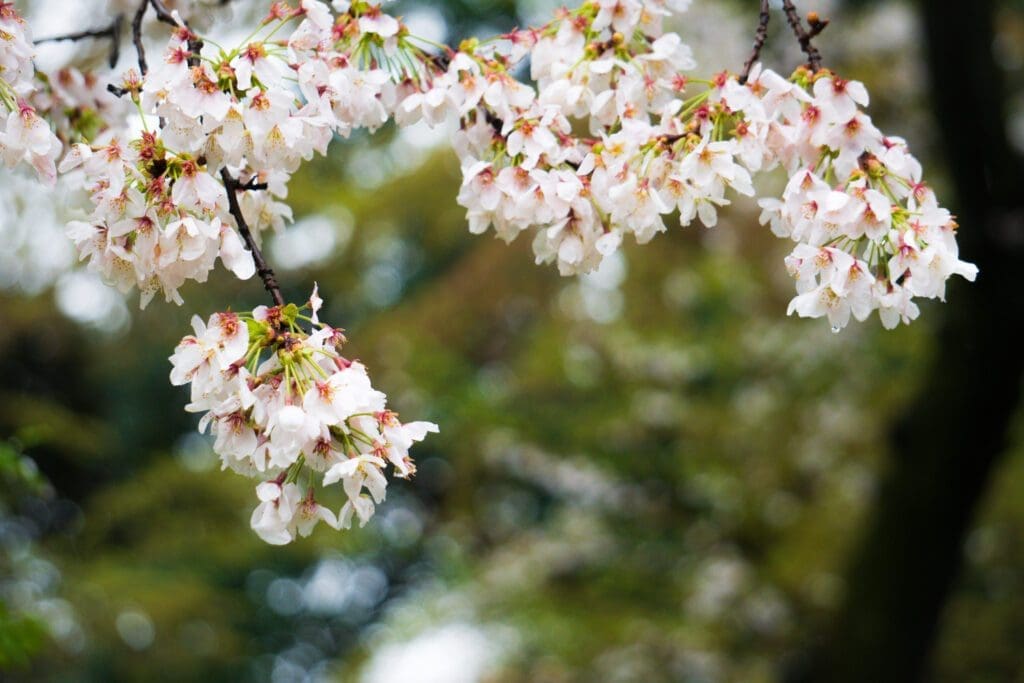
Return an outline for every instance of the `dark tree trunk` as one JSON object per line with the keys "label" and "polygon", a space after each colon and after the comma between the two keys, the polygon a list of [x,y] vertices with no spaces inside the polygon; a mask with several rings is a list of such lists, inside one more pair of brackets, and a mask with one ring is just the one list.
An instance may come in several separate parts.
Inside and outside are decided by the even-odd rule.
{"label": "dark tree trunk", "polygon": [[898,422],[892,435],[892,454],[862,540],[848,568],[847,593],[827,642],[803,671],[790,676],[793,680],[908,683],[927,679],[928,657],[937,632],[943,606],[961,568],[962,543],[997,462],[1008,446],[1010,422],[1019,400],[1024,352],[1018,330],[1024,330],[1024,297],[1020,292],[1024,271],[1024,183],[1021,160],[1007,144],[1002,79],[992,53],[994,1],[942,2],[919,1],[926,38],[926,56],[934,110],[955,193],[962,257],[978,264],[981,271],[977,283],[953,286],[933,365],[916,400]]}

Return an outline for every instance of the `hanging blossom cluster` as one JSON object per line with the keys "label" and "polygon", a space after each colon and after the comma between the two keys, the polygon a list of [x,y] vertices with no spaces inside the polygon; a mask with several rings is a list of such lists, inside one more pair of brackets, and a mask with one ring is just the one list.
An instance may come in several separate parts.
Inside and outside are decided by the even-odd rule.
{"label": "hanging blossom cluster", "polygon": [[[460,53],[452,63],[468,65],[463,80],[485,82],[483,101],[472,101],[455,146],[462,160],[464,181],[458,200],[467,208],[471,232],[493,230],[506,241],[531,228],[537,262],[556,262],[562,275],[590,272],[630,234],[641,244],[666,229],[664,218],[676,212],[683,227],[698,219],[708,228],[716,225],[718,207],[731,203],[726,193],[754,196],[752,175],[782,166],[790,176],[783,198],[762,198],[763,218],[777,235],[799,243],[785,263],[798,288],[788,312],[807,317],[827,317],[835,331],[877,310],[885,328],[917,318],[916,297],[944,299],[946,281],[955,273],[973,281],[978,269],[958,258],[955,221],[923,182],[921,167],[902,139],[883,136],[861,109],[869,100],[863,84],[844,80],[825,70],[799,69],[789,80],[757,65],[745,83],[725,71],[706,81],[683,75],[696,64],[677,34],[659,32],[663,3],[637,2],[592,2],[562,14],[549,26],[512,39],[521,57],[527,44],[537,92],[504,84],[510,60],[470,61]],[[446,103],[465,110],[460,90],[444,85]],[[572,120],[588,123],[590,137],[572,136]],[[423,99],[438,101],[434,88]]]}
{"label": "hanging blossom cluster", "polygon": [[0,158],[8,168],[24,163],[33,167],[41,180],[51,186],[56,180],[56,160],[61,154],[62,146],[46,121],[37,114],[29,99],[36,90],[35,73],[33,62],[34,48],[27,23],[16,13],[11,3],[0,0],[0,109]]}
{"label": "hanging blossom cluster", "polygon": [[[200,431],[208,429],[215,437],[214,449],[225,468],[262,481],[255,489],[260,502],[252,514],[251,526],[259,536],[270,544],[286,544],[299,535],[307,537],[320,520],[333,528],[349,528],[354,517],[363,525],[374,515],[375,505],[385,499],[388,466],[396,477],[410,478],[416,470],[408,449],[438,427],[430,422],[401,423],[397,414],[386,408],[386,395],[372,387],[365,366],[342,356],[343,332],[317,320],[321,300],[315,291],[305,306],[259,307],[249,315],[226,312],[214,314],[205,325],[199,317],[192,319],[195,334],[184,338],[171,358],[173,385],[190,385],[192,399],[186,410],[201,413]],[[318,490],[340,482],[346,501],[337,514],[317,500]],[[311,334],[302,330],[303,323],[313,327]]]}
{"label": "hanging blossom cluster", "polygon": [[883,136],[860,107],[868,105],[868,94],[862,83],[847,81],[825,71],[814,74],[801,69],[790,83],[767,71],[751,80],[745,88],[733,89],[722,99],[746,117],[747,135],[764,137],[760,144],[786,167],[790,178],[782,197],[761,199],[762,223],[769,223],[774,234],[798,242],[785,264],[796,281],[798,296],[791,301],[788,311],[804,317],[827,317],[836,332],[853,317],[862,322],[876,309],[885,328],[915,320],[919,313],[914,297],[944,299],[947,280],[955,273],[973,282],[979,269],[959,259],[956,238],[957,223],[950,213],[939,205],[934,192],[922,182],[922,165],[909,153],[905,140]]}

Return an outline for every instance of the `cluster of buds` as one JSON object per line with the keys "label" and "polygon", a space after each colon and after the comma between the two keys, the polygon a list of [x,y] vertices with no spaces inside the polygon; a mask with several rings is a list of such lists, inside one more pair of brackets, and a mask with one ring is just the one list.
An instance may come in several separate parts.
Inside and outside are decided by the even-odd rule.
{"label": "cluster of buds", "polygon": [[[173,368],[170,377],[173,385],[190,385],[191,399],[186,410],[203,414],[198,427],[215,435],[214,449],[225,468],[261,481],[256,490],[260,502],[252,515],[251,526],[267,543],[286,544],[299,535],[307,536],[320,520],[335,528],[349,528],[354,517],[364,525],[385,497],[388,466],[397,477],[410,478],[417,470],[409,454],[410,447],[438,427],[428,422],[403,423],[386,406],[386,395],[372,387],[365,366],[340,354],[345,338],[341,330],[318,321],[320,299],[315,291],[306,305],[261,306],[248,315],[225,312],[212,315],[208,322],[193,318],[194,334],[184,338],[170,358]],[[341,482],[346,501],[337,514],[317,501],[317,490]]]}

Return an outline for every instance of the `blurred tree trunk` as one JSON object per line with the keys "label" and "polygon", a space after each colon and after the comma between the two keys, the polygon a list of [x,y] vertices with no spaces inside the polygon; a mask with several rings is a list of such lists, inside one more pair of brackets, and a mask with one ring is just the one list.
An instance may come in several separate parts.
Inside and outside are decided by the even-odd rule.
{"label": "blurred tree trunk", "polygon": [[892,454],[862,540],[848,568],[846,596],[821,651],[789,678],[802,681],[911,682],[927,679],[928,656],[936,636],[943,607],[961,568],[963,542],[996,464],[1007,449],[1011,422],[1019,401],[1024,355],[1019,331],[1024,329],[1024,296],[1020,291],[1024,269],[1024,163],[1008,144],[1002,76],[993,56],[993,24],[997,7],[993,0],[966,2],[919,2],[926,41],[926,56],[934,111],[955,191],[955,209],[962,227],[959,236],[963,257],[982,269],[976,284],[954,286],[932,367],[917,398],[898,422],[892,436]]}

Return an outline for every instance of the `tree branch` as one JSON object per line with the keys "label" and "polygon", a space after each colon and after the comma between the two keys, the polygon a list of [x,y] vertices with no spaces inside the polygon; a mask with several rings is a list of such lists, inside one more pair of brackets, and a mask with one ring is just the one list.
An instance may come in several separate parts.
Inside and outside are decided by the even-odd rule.
{"label": "tree branch", "polygon": [[140,72],[143,76],[147,74],[148,69],[142,37],[142,22],[148,6],[147,0],[142,0],[133,17],[132,24],[132,38],[138,57],[138,63],[140,68]]}
{"label": "tree branch", "polygon": [[[197,66],[200,62],[198,55],[203,46],[203,42],[192,33],[187,22],[183,18],[179,22],[160,0],[141,0],[132,20],[132,41],[137,53],[140,72],[144,76],[148,72],[148,67],[142,33],[142,26],[145,15],[149,7],[153,7],[157,20],[176,28],[184,28],[189,31],[190,37],[188,43],[191,54],[188,59],[189,66]],[[112,36],[115,46],[112,50],[111,64],[113,68],[119,49],[120,26],[124,15],[119,15],[117,21],[116,36]],[[108,84],[107,90],[119,98],[129,91],[113,84]],[[227,4],[227,0],[223,0],[221,4]],[[56,40],[62,38],[52,38],[46,40]],[[90,31],[84,34],[89,35]]]}
{"label": "tree branch", "polygon": [[766,40],[770,16],[770,11],[769,0],[761,0],[760,7],[760,11],[758,24],[751,53],[744,65],[743,69],[738,80],[740,84],[745,84],[749,77],[752,67],[759,57]]}
{"label": "tree branch", "polygon": [[152,6],[156,14],[156,18],[162,22],[175,27],[179,27],[179,24],[172,14],[163,3],[162,0],[143,0],[144,5],[147,1]]}
{"label": "tree branch", "polygon": [[821,67],[822,58],[820,53],[811,40],[822,31],[828,23],[819,19],[815,12],[808,16],[812,27],[809,33],[805,28],[792,0],[783,0],[783,8],[790,26],[799,43],[802,50],[808,57],[808,64],[813,71],[818,71]]}
{"label": "tree branch", "polygon": [[253,175],[246,183],[238,185],[240,190],[248,191],[267,190],[268,188],[268,183],[264,182],[257,182],[257,177]]}
{"label": "tree branch", "polygon": [[285,302],[275,275],[273,269],[268,265],[245,220],[237,200],[237,193],[249,189],[255,189],[257,185],[250,182],[243,184],[230,174],[227,168],[221,168],[220,175],[227,191],[230,212],[247,247],[252,254],[258,273],[276,306],[284,306]]}
{"label": "tree branch", "polygon": [[52,42],[71,41],[76,41],[88,39],[111,39],[111,44],[108,61],[111,68],[115,67],[120,55],[120,37],[124,18],[123,14],[117,14],[108,26],[98,29],[86,30],[62,35],[40,38],[35,41],[36,44]]}

